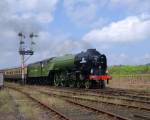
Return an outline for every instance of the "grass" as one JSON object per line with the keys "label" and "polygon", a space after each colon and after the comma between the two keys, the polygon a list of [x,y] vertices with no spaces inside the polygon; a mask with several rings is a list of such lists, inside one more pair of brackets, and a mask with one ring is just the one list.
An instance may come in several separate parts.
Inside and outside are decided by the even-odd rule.
{"label": "grass", "polygon": [[[50,112],[47,113],[47,110],[43,110],[40,105],[35,102],[32,101],[22,94],[16,91],[10,89],[6,89],[6,87],[4,90],[0,90],[0,120],[14,120],[22,118],[28,120],[48,120],[52,118],[51,116],[52,116]],[[40,97],[43,99],[45,99],[45,96],[40,96],[37,94],[34,95]]]}
{"label": "grass", "polygon": [[8,113],[13,111],[13,108],[11,100],[7,90],[5,88],[4,90],[0,90],[0,112],[3,112]]}
{"label": "grass", "polygon": [[111,79],[110,82],[109,87],[118,88],[130,89],[134,89],[150,91],[150,65],[140,65],[136,66],[126,65],[122,65],[118,66],[113,66],[108,68],[109,72],[109,73],[112,77],[112,81]]}
{"label": "grass", "polygon": [[18,108],[21,114],[28,120],[44,120],[42,119],[47,120],[50,118],[50,114],[46,114],[46,113],[45,109],[43,112],[43,109],[41,109],[40,105],[32,101],[23,95],[18,92],[14,91],[11,91],[11,93],[16,100],[17,103],[19,107]]}
{"label": "grass", "polygon": [[141,65],[135,66],[125,65],[122,65],[118,66],[113,66],[108,68],[110,69],[108,69],[110,74],[113,75],[125,75],[140,74],[150,74],[150,65]]}
{"label": "grass", "polygon": [[117,75],[112,75],[112,80],[110,80],[110,84],[108,86],[113,88],[117,88],[130,89],[141,90],[150,91],[150,75],[119,75],[121,76]]}

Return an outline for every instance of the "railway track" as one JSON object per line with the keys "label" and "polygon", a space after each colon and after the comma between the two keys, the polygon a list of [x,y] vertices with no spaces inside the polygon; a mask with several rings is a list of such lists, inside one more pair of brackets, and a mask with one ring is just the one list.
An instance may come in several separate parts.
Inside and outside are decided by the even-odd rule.
{"label": "railway track", "polygon": [[128,90],[116,88],[107,88],[107,91],[110,92],[118,92],[123,94],[127,94],[125,93],[129,94],[133,94],[141,96],[148,96],[149,98],[150,94],[150,93],[145,91],[140,91],[132,90]]}
{"label": "railway track", "polygon": [[[84,92],[86,91],[81,92],[80,90],[75,90],[74,92],[72,91],[68,91],[68,89],[63,90],[59,90],[56,88],[57,89],[52,88],[44,87],[34,86],[36,87],[30,86],[26,86],[27,90],[28,88],[33,89],[34,87],[34,90],[39,92],[43,94],[46,94],[50,96],[55,97],[62,99],[71,104],[76,104],[74,105],[80,106],[86,109],[90,110],[94,112],[94,111],[100,114],[105,114],[114,118],[128,120],[134,118],[136,120],[150,120],[150,116],[149,115],[147,116],[150,112],[150,107],[146,107],[146,105],[142,106],[137,104],[131,105],[133,104],[128,104],[116,103],[105,101],[98,99],[95,99],[95,100],[84,97],[82,96],[86,96],[95,97],[95,94]],[[106,109],[101,109],[97,108],[98,103],[99,104],[103,104],[103,106],[111,106],[108,108],[113,108],[117,109],[117,107],[121,111],[125,109],[127,111],[133,113],[134,111],[134,114],[130,115],[133,117],[123,116],[122,118],[122,115],[117,113],[114,113]],[[134,102],[142,104],[146,104],[149,105],[149,102],[137,100],[127,99],[128,102]],[[96,97],[98,96],[99,99],[99,94],[97,92]],[[115,99],[118,97],[114,96],[113,99]],[[125,97],[124,99],[120,99],[126,101]],[[106,95],[104,93],[104,99]],[[94,105],[95,103],[95,106],[90,106],[93,105]],[[93,89],[92,93],[94,91]],[[60,93],[62,94],[57,94]],[[137,113],[135,112],[138,111]],[[20,88],[22,88],[21,86]],[[109,96],[108,98],[110,98]],[[39,90],[40,89],[42,90]]]}
{"label": "railway track", "polygon": [[61,113],[55,110],[47,105],[43,103],[37,99],[33,97],[29,94],[17,88],[13,87],[7,86],[7,88],[12,89],[19,92],[23,94],[27,97],[29,98],[33,101],[39,104],[43,107],[47,109],[57,115],[59,119],[60,118],[62,120],[72,120],[68,118]]}
{"label": "railway track", "polygon": [[150,108],[142,107],[131,105],[127,104],[129,105],[125,104],[121,104],[117,103],[108,102],[97,100],[90,99],[84,98],[77,96],[70,96],[61,94],[61,95],[54,93],[45,92],[40,90],[37,90],[40,92],[46,94],[57,96],[60,97],[58,96],[62,97],[69,98],[77,99],[85,101],[95,102],[99,103],[103,103],[107,104],[120,106],[130,108],[143,110],[150,111]]}
{"label": "railway track", "polygon": [[112,98],[112,99],[117,97],[117,99],[127,99],[127,100],[132,102],[134,99],[134,103],[135,102],[148,103],[150,104],[150,95],[149,93],[145,93],[145,94],[142,92],[133,91],[132,89],[132,91],[130,90],[117,89],[111,88],[106,88],[105,90],[97,89],[84,89],[68,88],[63,88],[65,87],[56,88],[58,87],[54,88],[46,87],[44,88],[48,88],[53,91],[61,91],[63,90],[69,92],[67,91],[72,92],[81,92],[85,94],[90,94],[92,96],[96,95],[97,96],[103,97],[104,96],[108,98]]}
{"label": "railway track", "polygon": [[9,90],[8,92],[9,96],[10,96],[12,101],[15,106],[14,110],[16,113],[17,120],[25,120],[24,116],[20,113],[17,102],[16,101],[12,94],[10,94]]}
{"label": "railway track", "polygon": [[[47,90],[54,92],[63,92],[68,94],[79,95],[88,96],[101,98],[105,99],[105,98],[114,100],[115,99],[128,102],[131,103],[135,102],[133,103],[143,104],[150,105],[150,99],[146,97],[144,97],[141,101],[141,97],[140,96],[134,96],[134,98],[131,94],[130,98],[126,98],[125,96],[119,96],[119,95],[117,96],[110,93],[111,94],[104,94],[106,93],[102,94],[101,92],[94,90],[80,90],[74,89],[76,90],[66,89],[60,89],[62,90],[58,89],[55,89],[46,87]],[[38,87],[33,87],[36,88],[38,89]],[[140,97],[140,99],[138,98]]]}
{"label": "railway track", "polygon": [[[89,103],[86,103],[86,106],[83,106],[85,105],[80,103],[81,100],[83,104],[84,103],[86,102],[84,101],[89,102],[93,103],[94,102],[96,107],[97,103],[102,103],[106,105],[113,105],[112,107],[116,106],[121,107],[119,106],[124,107],[126,107],[126,109],[142,110],[143,110],[144,113],[146,110],[147,114],[150,110],[150,108],[145,108],[134,106],[119,104],[112,103],[106,102],[101,102],[96,100],[84,99],[86,98],[73,97],[64,95],[60,95],[52,93],[50,93],[39,90],[38,91],[44,94],[46,94],[52,96],[58,97],[62,98],[61,97],[65,98],[66,101],[79,105],[77,104],[81,105],[79,106],[83,105],[81,106],[86,107],[88,105],[88,107],[91,106],[87,104]],[[148,119],[150,119],[150,118],[149,118],[150,116],[148,117],[146,115],[144,116],[133,114],[133,117],[143,118]],[[94,107],[90,107],[91,110],[91,108],[94,109],[99,110],[98,108]],[[68,98],[71,99],[75,99],[72,101],[68,100]],[[110,113],[112,114],[112,113],[107,111],[107,114],[111,114]],[[113,113],[113,116],[115,117],[116,115],[117,114]],[[128,119],[129,119],[131,118],[125,117],[123,118]],[[102,110],[103,113],[105,111],[106,113],[106,110]],[[117,116],[121,117],[121,115],[117,115]],[[74,102],[75,101],[77,102]]]}
{"label": "railway track", "polygon": [[[117,106],[118,107],[123,107],[120,109],[124,109],[125,108],[126,110],[133,109],[129,111],[133,112],[131,111],[135,110],[133,111],[137,110],[142,111],[141,113],[147,112],[148,114],[150,110],[150,108],[138,106],[127,104],[125,104],[113,103],[105,101],[93,100],[84,98],[80,98],[82,97],[77,95],[81,94],[79,95],[84,95],[85,97],[85,94],[79,93],[74,92],[66,91],[65,92],[61,90],[62,91],[58,91],[61,92],[61,96],[60,94],[53,93],[54,91],[56,92],[57,90],[51,91],[53,90],[49,89],[49,92],[46,92],[42,90],[42,91],[38,89],[35,89],[44,94],[49,94],[47,95],[63,98],[61,97],[65,98],[69,99],[68,98],[76,100],[82,101],[86,102],[85,101],[94,103],[98,104],[96,103],[101,103],[109,106],[111,105],[113,107]],[[137,113],[133,114],[133,117],[145,118],[150,119],[150,116],[147,117],[146,115],[140,116],[142,115],[134,115]],[[67,95],[62,94],[64,93]],[[72,93],[72,95],[69,94]],[[77,103],[79,103],[78,101]]]}
{"label": "railway track", "polygon": [[[110,88],[108,87],[104,89],[87,89],[81,88],[82,91],[89,92],[93,92],[91,91],[96,92],[94,91],[98,92],[107,93],[108,92],[109,93],[110,92],[124,94],[136,95],[141,96],[150,97],[150,92],[142,91],[136,90],[138,91],[134,90],[125,89],[117,88]],[[61,87],[55,87],[51,86],[51,88],[53,88],[60,89],[60,88],[64,90],[76,90],[74,91],[79,90],[81,89],[79,88],[75,88]],[[48,86],[43,86],[46,87],[50,87]]]}
{"label": "railway track", "polygon": [[143,94],[136,92],[131,92],[123,90],[118,90],[120,91],[116,90],[112,90],[111,92],[111,90],[107,91],[109,90],[104,91],[100,90],[91,90],[92,92],[100,94],[103,94],[115,96],[120,96],[127,97],[133,99],[137,99],[143,101],[141,100],[150,101],[150,94],[147,93]]}
{"label": "railway track", "polygon": [[[121,116],[117,114],[103,110],[97,109],[93,107],[83,104],[82,104],[78,102],[72,101],[74,100],[65,99],[63,98],[63,100],[71,104],[81,107],[82,109],[86,109],[90,111],[96,113],[94,114],[99,114],[104,115],[108,117],[110,118],[108,119],[121,120],[132,120],[126,117]],[[57,111],[50,108],[48,108],[50,107],[46,105],[42,103],[38,100],[33,97],[29,94],[17,88],[12,87],[8,87],[8,88],[13,89],[20,92],[24,94],[33,100],[41,104],[41,105],[45,107],[46,106],[46,108],[51,110],[51,111],[56,113],[54,114],[57,114],[62,118],[66,120],[70,120],[70,119],[63,115],[61,114],[63,113],[55,112]],[[54,95],[51,95],[45,92],[39,91],[40,93],[50,95],[48,96],[53,96],[54,98]],[[62,97],[59,96],[59,98],[62,98]],[[85,119],[87,120],[86,117]]]}

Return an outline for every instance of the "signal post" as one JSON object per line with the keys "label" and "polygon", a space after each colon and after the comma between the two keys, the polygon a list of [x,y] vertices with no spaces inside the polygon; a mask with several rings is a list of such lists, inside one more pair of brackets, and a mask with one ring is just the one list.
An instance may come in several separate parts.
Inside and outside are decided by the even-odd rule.
{"label": "signal post", "polygon": [[[38,37],[38,35],[34,35],[32,32],[29,36],[30,38],[30,49],[26,49],[25,47],[25,43],[24,38],[25,40],[25,36],[22,32],[18,33],[18,35],[20,38],[19,46],[20,44],[19,48],[19,52],[21,59],[21,69],[22,75],[21,73],[22,79],[21,83],[22,85],[26,84],[25,71],[24,67],[25,69],[25,63],[34,53],[33,49],[32,48],[33,45],[35,44],[32,39],[34,38],[32,37]],[[29,55],[29,57],[25,59],[25,55],[26,56]]]}

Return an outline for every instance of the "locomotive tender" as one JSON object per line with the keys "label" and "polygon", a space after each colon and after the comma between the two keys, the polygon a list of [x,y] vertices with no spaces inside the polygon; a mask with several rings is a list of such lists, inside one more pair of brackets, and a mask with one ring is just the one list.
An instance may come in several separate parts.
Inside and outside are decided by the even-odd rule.
{"label": "locomotive tender", "polygon": [[[25,72],[26,84],[47,84],[57,86],[76,87],[80,88],[81,87],[92,88],[94,87],[105,88],[106,80],[108,84],[109,77],[110,78],[107,74],[107,60],[105,55],[104,54],[100,54],[96,49],[89,49],[85,52],[82,52],[78,54],[75,55],[69,54],[59,57],[52,57],[52,58],[41,61],[31,64],[27,65],[24,71]],[[20,81],[21,79],[21,67],[17,68],[7,69],[3,70],[5,80],[14,81]]]}

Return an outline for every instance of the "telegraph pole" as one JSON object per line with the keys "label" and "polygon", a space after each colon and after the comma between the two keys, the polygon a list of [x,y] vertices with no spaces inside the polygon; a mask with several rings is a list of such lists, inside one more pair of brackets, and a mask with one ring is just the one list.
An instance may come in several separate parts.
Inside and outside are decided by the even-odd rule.
{"label": "telegraph pole", "polygon": [[21,67],[22,75],[21,73],[22,79],[21,83],[22,85],[26,84],[25,73],[25,68],[24,70],[25,66],[25,62],[29,59],[25,60],[25,55],[27,55],[31,56],[35,53],[34,52],[32,48],[33,44],[35,44],[33,41],[33,37],[38,37],[38,35],[34,35],[32,32],[29,36],[30,38],[30,49],[26,49],[25,47],[25,43],[24,39],[26,38],[24,34],[21,32],[19,33],[18,34],[19,38],[20,36],[20,41],[19,46],[20,44],[19,48],[19,52],[21,59]]}

